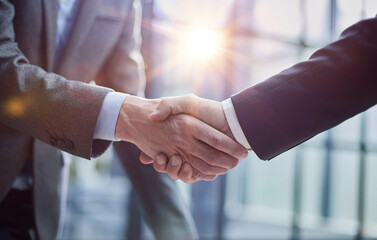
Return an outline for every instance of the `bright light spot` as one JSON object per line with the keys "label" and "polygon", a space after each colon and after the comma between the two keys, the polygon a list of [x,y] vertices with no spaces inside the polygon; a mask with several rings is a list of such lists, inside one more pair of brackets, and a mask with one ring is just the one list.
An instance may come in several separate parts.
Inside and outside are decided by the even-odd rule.
{"label": "bright light spot", "polygon": [[207,29],[194,28],[183,32],[181,39],[181,47],[186,55],[202,60],[208,60],[209,58],[214,56],[220,52],[223,44],[223,38],[220,33],[213,30]]}
{"label": "bright light spot", "polygon": [[6,102],[5,109],[7,113],[11,116],[21,116],[25,111],[26,107],[24,101],[20,98],[12,98]]}

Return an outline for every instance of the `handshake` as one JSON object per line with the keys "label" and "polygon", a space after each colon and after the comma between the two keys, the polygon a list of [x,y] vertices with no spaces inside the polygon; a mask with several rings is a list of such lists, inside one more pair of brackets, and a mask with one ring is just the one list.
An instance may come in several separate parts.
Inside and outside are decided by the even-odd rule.
{"label": "handshake", "polygon": [[145,164],[153,164],[156,171],[168,173],[171,178],[175,180],[180,179],[186,183],[191,183],[200,180],[214,180],[218,174],[224,174],[230,169],[234,168],[243,159],[247,157],[248,153],[247,149],[235,141],[226,119],[220,102],[200,98],[194,95],[157,99],[148,99],[132,96],[128,96],[123,103],[118,118],[115,131],[116,138],[133,143],[143,152],[140,157],[140,161]]}

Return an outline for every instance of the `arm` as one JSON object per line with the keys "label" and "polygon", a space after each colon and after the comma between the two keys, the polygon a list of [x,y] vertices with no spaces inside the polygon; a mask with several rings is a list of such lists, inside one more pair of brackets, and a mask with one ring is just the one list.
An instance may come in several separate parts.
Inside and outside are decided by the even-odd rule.
{"label": "arm", "polygon": [[[308,61],[300,63],[282,72],[259,84],[232,96],[232,102],[241,128],[252,148],[261,159],[270,159],[283,152],[363,111],[376,104],[377,100],[377,69],[374,64],[377,56],[377,18],[362,21],[352,26],[344,32],[338,40],[314,53]],[[215,127],[220,121],[212,116],[220,111],[218,107],[211,107],[209,100],[201,99],[175,99],[166,100],[164,105],[159,106],[151,117],[156,120],[160,120],[171,114],[188,113]],[[160,171],[172,169],[169,174],[177,174],[180,179],[190,177],[191,167],[186,165],[173,167],[167,164],[166,156],[160,154],[155,161],[160,160],[161,164],[154,167]],[[183,167],[190,168],[182,175]],[[204,107],[208,108],[204,112],[199,109]],[[152,161],[148,157],[147,161]]]}
{"label": "arm", "polygon": [[17,46],[13,25],[14,9],[12,4],[5,0],[0,0],[0,73],[1,77],[0,84],[0,123],[59,148],[72,154],[87,158],[98,155],[104,149],[102,144],[92,138],[97,119],[104,97],[111,89],[96,87],[74,81],[68,81],[64,78],[52,73],[48,73],[41,68],[30,63]]}
{"label": "arm", "polygon": [[261,159],[270,159],[283,152],[336,125],[376,104],[377,100],[377,70],[376,66],[377,50],[377,17],[357,23],[344,31],[338,40],[314,53],[309,60],[298,64],[282,72],[259,84],[232,96],[232,101],[240,124],[250,144]]}

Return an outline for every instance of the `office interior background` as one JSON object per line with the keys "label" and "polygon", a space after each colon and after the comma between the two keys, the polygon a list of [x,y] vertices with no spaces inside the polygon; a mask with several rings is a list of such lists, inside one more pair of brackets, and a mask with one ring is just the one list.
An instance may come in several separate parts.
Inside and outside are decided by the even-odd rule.
{"label": "office interior background", "polygon": [[[253,152],[236,168],[212,182],[199,182],[189,185],[177,182],[194,217],[201,239],[277,239],[377,239],[377,106],[318,136],[268,162],[261,161]],[[256,84],[300,61],[305,60],[317,49],[336,39],[342,30],[363,18],[374,17],[377,13],[377,0],[164,0],[143,0],[142,51],[145,61],[148,84],[146,93],[147,97],[153,98],[191,93],[216,100],[223,100],[246,87]],[[150,231],[140,218],[130,185],[111,149],[102,158],[92,161],[76,159],[72,162],[71,176],[63,239],[154,239]]]}

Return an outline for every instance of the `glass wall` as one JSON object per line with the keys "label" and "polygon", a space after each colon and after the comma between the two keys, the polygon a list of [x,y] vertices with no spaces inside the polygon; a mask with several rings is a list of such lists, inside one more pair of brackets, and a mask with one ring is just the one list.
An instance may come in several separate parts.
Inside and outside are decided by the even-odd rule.
{"label": "glass wall", "polygon": [[[377,1],[344,0],[255,0],[213,1],[169,1],[154,1],[154,16],[151,42],[154,55],[150,60],[149,78],[150,82],[150,96],[155,97],[177,95],[193,92],[201,96],[218,100],[222,100],[242,89],[260,82],[300,61],[305,60],[317,49],[336,39],[344,29],[363,18],[374,17],[377,12]],[[302,145],[281,155],[269,162],[260,161],[253,153],[237,168],[229,173],[226,180],[224,213],[225,217],[220,235],[227,239],[314,239],[352,239],[359,235],[377,237],[377,214],[375,205],[377,194],[373,187],[377,172],[376,164],[377,126],[377,108],[373,108],[314,138]],[[216,33],[217,40],[210,40],[219,44],[212,53],[203,53],[206,49],[201,49],[208,36],[199,34],[203,30]],[[196,45],[189,46],[196,41],[193,35],[202,39]],[[205,55],[195,55],[195,49]],[[198,32],[186,29],[199,28]],[[187,197],[194,204],[194,198]]]}
{"label": "glass wall", "polygon": [[[193,213],[202,239],[336,239],[377,239],[377,233],[377,145],[377,106],[351,119],[334,128],[315,137],[296,148],[286,152],[268,162],[261,161],[253,152],[225,177],[220,177],[212,183],[202,182],[188,185],[178,182]],[[200,96],[220,101],[245,88],[260,82],[300,61],[306,60],[317,49],[336,39],[344,29],[363,18],[374,17],[377,13],[377,0],[178,0],[143,0],[144,11],[143,24],[143,51],[148,81],[147,96],[151,98],[195,93]],[[98,160],[91,170],[86,161],[76,161],[74,180],[71,186],[64,238],[85,236],[118,238],[124,235],[124,229],[129,222],[127,204],[130,189],[127,180],[111,173],[111,153],[104,161]],[[147,233],[145,239],[152,239],[151,233]]]}

